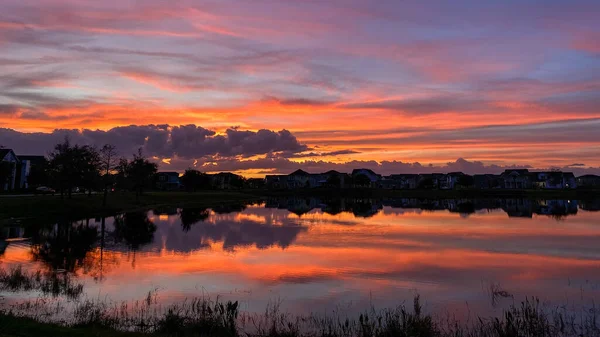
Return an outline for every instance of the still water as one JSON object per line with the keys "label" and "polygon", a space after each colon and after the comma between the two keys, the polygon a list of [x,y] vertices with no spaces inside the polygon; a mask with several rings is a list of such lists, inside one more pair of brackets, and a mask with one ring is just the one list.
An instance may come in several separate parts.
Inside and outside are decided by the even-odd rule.
{"label": "still water", "polygon": [[[7,228],[0,235],[0,267],[6,270],[18,265],[29,271],[56,271],[70,275],[83,286],[83,297],[117,302],[142,299],[151,291],[156,291],[160,302],[167,304],[198,296],[240,301],[244,311],[261,312],[269,303],[278,302],[283,310],[293,313],[360,312],[371,306],[382,308],[410,302],[415,294],[420,294],[429,312],[464,316],[471,312],[493,314],[511,304],[535,295],[550,305],[585,305],[600,301],[600,211],[600,203],[569,200],[527,200],[519,199],[489,200],[323,200],[303,198],[269,200],[250,205],[229,205],[214,209],[193,208],[152,210],[99,219],[85,219],[72,223],[41,225],[37,229]],[[0,307],[42,295],[37,292],[17,292],[1,291]],[[508,296],[494,297],[494,290],[504,290]]]}

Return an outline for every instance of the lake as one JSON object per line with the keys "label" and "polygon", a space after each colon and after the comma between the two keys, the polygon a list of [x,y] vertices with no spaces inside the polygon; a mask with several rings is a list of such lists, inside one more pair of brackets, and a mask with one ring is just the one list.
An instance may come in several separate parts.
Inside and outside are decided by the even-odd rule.
{"label": "lake", "polygon": [[[268,199],[252,205],[226,205],[215,209],[193,208],[167,208],[117,215],[113,217],[43,225],[34,228],[8,227],[0,235],[0,267],[7,270],[19,265],[28,271],[57,271],[82,284],[81,297],[119,302],[143,299],[152,291],[160,303],[167,304],[198,296],[240,301],[243,311],[261,312],[270,304],[276,303],[287,312],[300,314],[337,312],[356,313],[370,307],[385,308],[411,302],[415,294],[420,294],[429,312],[463,318],[473,314],[494,315],[510,304],[535,296],[549,305],[567,305],[578,309],[600,301],[600,211],[599,201],[503,199],[469,200],[428,200],[406,199],[371,200],[321,200],[314,198]],[[0,306],[4,307],[42,296],[40,291],[4,291],[0,292]]]}

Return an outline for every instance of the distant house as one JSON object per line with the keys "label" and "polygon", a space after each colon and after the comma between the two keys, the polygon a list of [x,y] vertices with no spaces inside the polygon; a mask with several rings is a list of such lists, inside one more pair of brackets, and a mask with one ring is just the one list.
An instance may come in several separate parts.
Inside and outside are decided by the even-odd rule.
{"label": "distant house", "polygon": [[576,182],[577,182],[577,186],[581,188],[599,188],[600,186],[600,176],[596,175],[588,174],[589,175],[585,175],[577,177]]}
{"label": "distant house", "polygon": [[270,189],[283,189],[287,188],[287,176],[285,175],[266,175],[265,178],[265,183],[267,188]]}
{"label": "distant house", "polygon": [[442,189],[455,189],[456,186],[460,183],[460,179],[465,176],[465,174],[461,172],[451,172],[447,174],[446,173],[445,178],[446,179],[441,179],[439,188]]}
{"label": "distant house", "polygon": [[15,154],[13,150],[0,148],[0,191],[4,191],[13,190],[21,185],[19,183],[17,180],[17,167],[19,166],[20,162],[18,158]]}
{"label": "distant house", "polygon": [[223,172],[211,175],[212,186],[217,189],[229,190],[230,189],[241,189],[243,186],[243,177],[229,172]]}
{"label": "distant house", "polygon": [[395,174],[384,177],[380,182],[381,188],[392,189],[413,189],[417,188],[419,176],[418,174]]}
{"label": "distant house", "polygon": [[297,188],[301,188],[310,187],[311,174],[307,172],[300,169],[299,169],[286,176],[286,183],[288,188],[292,189]]}
{"label": "distant house", "polygon": [[372,187],[378,187],[378,183],[382,178],[382,176],[369,169],[363,169],[354,169],[351,174],[354,179],[358,176],[363,175],[367,177],[370,181],[371,188]]}
{"label": "distant house", "polygon": [[429,189],[439,189],[441,185],[445,187],[446,175],[441,173],[433,173],[429,174],[420,174],[418,182],[418,188]]}
{"label": "distant house", "polygon": [[324,173],[320,174],[320,182],[322,183],[319,187],[323,186],[335,188],[345,188],[349,180],[349,175],[345,173],[341,173],[335,170],[331,170]]}
{"label": "distant house", "polygon": [[247,179],[246,183],[249,188],[258,189],[263,188],[266,186],[265,181],[265,179],[261,178],[251,178]]}
{"label": "distant house", "polygon": [[18,155],[18,159],[20,160],[20,169],[18,173],[19,178],[20,188],[26,189],[30,187],[31,183],[29,180],[29,176],[32,170],[33,169],[41,167],[42,168],[47,164],[47,160],[44,156],[26,155]]}
{"label": "distant house", "polygon": [[474,188],[479,189],[495,189],[504,187],[501,179],[499,175],[489,174],[477,174],[473,176]]}
{"label": "distant house", "polygon": [[528,189],[532,186],[530,173],[528,169],[514,169],[510,170],[505,170],[500,176],[504,183],[503,187],[507,189]]}
{"label": "distant house", "polygon": [[572,172],[549,171],[551,172],[535,172],[531,173],[532,178],[531,178],[533,186],[540,189],[573,189],[577,187],[577,183]]}
{"label": "distant house", "polygon": [[181,185],[178,172],[158,172],[156,180],[156,188],[162,190],[179,190],[181,187]]}

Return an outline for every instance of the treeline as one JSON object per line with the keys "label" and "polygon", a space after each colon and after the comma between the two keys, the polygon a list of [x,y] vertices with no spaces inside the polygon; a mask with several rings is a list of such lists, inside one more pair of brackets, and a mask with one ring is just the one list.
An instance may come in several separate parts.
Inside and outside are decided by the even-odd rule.
{"label": "treeline", "polygon": [[130,158],[120,157],[115,146],[107,144],[100,148],[92,146],[72,144],[67,137],[63,142],[56,145],[45,163],[32,168],[28,178],[28,185],[33,186],[48,186],[54,188],[61,196],[70,198],[73,192],[86,192],[90,194],[95,190],[102,190],[104,194],[104,203],[105,205],[110,190],[114,188],[135,191],[137,197],[143,193],[144,189],[150,187],[158,168],[156,164],[149,161],[143,154],[141,150]]}

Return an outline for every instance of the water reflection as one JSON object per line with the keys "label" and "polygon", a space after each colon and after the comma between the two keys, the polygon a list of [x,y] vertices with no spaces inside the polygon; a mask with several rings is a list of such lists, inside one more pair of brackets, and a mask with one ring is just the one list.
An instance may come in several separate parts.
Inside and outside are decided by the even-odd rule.
{"label": "water reflection", "polygon": [[359,199],[273,198],[260,205],[227,205],[215,209],[197,208],[162,208],[144,212],[130,212],[113,217],[61,223],[26,231],[17,227],[6,228],[1,232],[0,261],[4,267],[22,264],[30,270],[63,271],[83,282],[85,294],[101,294],[117,300],[142,298],[150,290],[160,287],[166,291],[166,301],[197,295],[200,288],[212,294],[248,301],[258,312],[273,298],[285,298],[286,309],[299,312],[323,310],[345,305],[362,310],[373,302],[379,306],[393,306],[419,292],[430,302],[445,310],[462,309],[467,301],[471,309],[489,307],[489,284],[499,284],[518,300],[526,296],[538,296],[560,304],[577,298],[600,300],[600,225],[597,201],[505,199]]}
{"label": "water reflection", "polygon": [[[295,198],[273,198],[266,201],[266,207],[272,208],[285,209],[299,216],[309,213],[312,209],[320,209],[324,212],[333,215],[345,212],[351,213],[358,217],[371,217],[376,215],[386,206],[395,208],[412,209],[417,209],[429,211],[444,210],[466,216],[484,210],[502,209],[509,217],[524,217],[531,218],[534,214],[561,217],[578,214],[578,200],[534,200],[522,198],[518,199],[419,199],[413,198],[391,199],[339,199]],[[590,210],[600,210],[600,201],[584,201],[581,209]]]}

